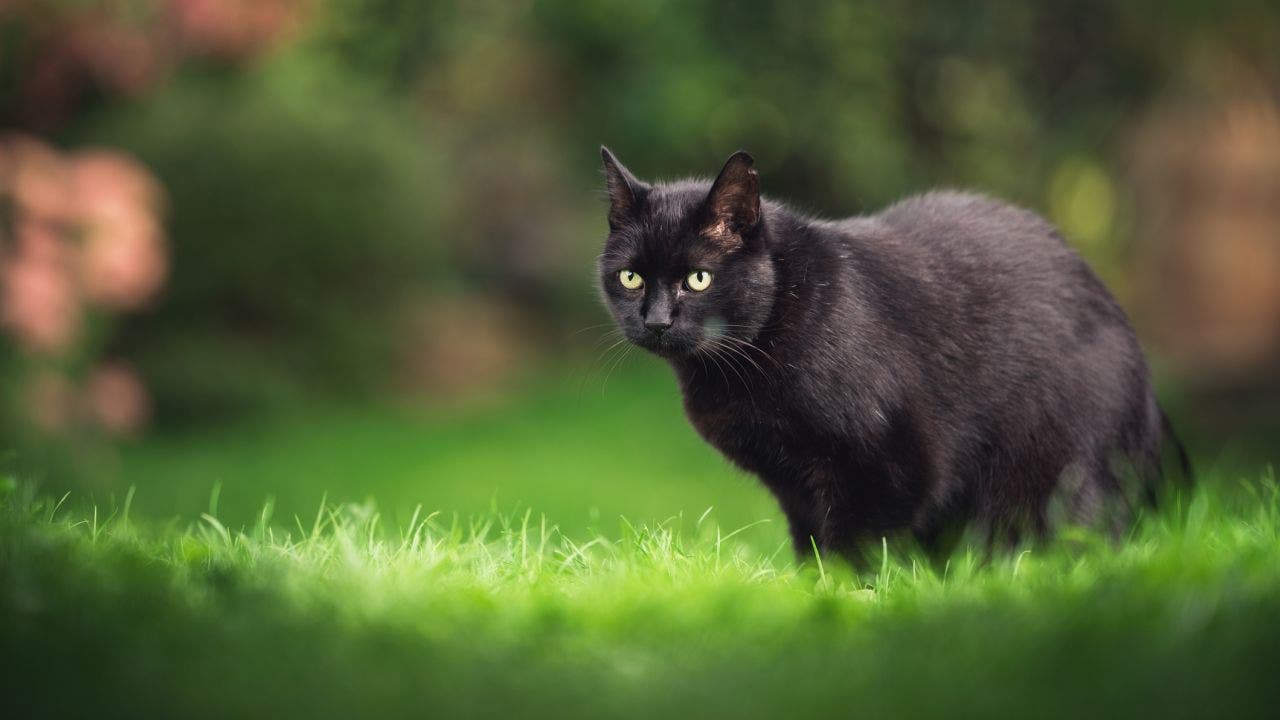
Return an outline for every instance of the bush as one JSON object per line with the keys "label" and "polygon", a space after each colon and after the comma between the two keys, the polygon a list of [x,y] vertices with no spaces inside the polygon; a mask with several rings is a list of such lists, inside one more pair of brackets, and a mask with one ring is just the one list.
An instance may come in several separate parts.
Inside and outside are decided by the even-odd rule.
{"label": "bush", "polygon": [[163,303],[124,324],[117,349],[133,358],[152,383],[159,417],[170,421],[271,406],[301,395],[362,393],[379,384],[397,347],[399,311],[415,286],[431,279],[439,246],[433,224],[446,191],[436,185],[428,136],[401,108],[330,71],[313,59],[293,54],[246,74],[187,74],[144,103],[88,122],[84,136],[128,149],[153,168],[167,191],[174,262],[171,290]]}
{"label": "bush", "polygon": [[145,385],[126,361],[109,355],[109,344],[121,315],[136,311],[152,301],[164,282],[168,265],[165,237],[161,226],[162,193],[147,168],[123,153],[94,147],[66,153],[36,138],[23,135],[0,135],[0,439],[42,459],[41,467],[66,467],[71,448],[93,453],[107,436],[132,435],[143,429],[150,417],[150,400]]}

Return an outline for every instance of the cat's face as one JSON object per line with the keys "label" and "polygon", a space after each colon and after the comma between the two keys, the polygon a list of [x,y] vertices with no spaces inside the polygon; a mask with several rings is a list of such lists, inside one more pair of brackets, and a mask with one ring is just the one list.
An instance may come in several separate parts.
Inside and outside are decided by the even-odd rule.
{"label": "cat's face", "polygon": [[599,262],[600,282],[603,296],[620,329],[631,342],[671,360],[716,351],[717,346],[755,338],[769,318],[775,293],[775,272],[767,247],[761,213],[758,180],[750,156],[740,152],[731,157],[714,183],[691,181],[652,185],[639,182],[606,149],[602,148],[611,206],[609,214],[610,233]]}

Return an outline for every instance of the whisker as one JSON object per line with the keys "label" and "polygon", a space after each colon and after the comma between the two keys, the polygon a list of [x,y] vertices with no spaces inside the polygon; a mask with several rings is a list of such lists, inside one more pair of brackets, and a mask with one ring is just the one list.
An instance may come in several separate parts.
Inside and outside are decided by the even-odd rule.
{"label": "whisker", "polygon": [[[593,377],[598,377],[601,370],[613,359],[612,354],[616,351],[618,347],[628,342],[626,336],[616,340],[602,351],[596,354],[592,360],[586,367],[583,373],[582,381],[579,385],[578,391],[579,395]],[[597,343],[597,346],[607,339],[606,338]]]}
{"label": "whisker", "polygon": [[614,371],[623,364],[635,346],[629,344],[622,353],[618,357],[606,374],[601,389],[601,397],[605,395],[609,379]]}
{"label": "whisker", "polygon": [[[751,390],[751,386],[744,374],[745,370],[731,355],[727,354],[731,346],[719,344],[713,340],[711,348],[715,355],[725,360],[731,371],[737,376],[743,387],[754,410],[756,407],[753,394]],[[728,382],[726,375],[726,385]]]}
{"label": "whisker", "polygon": [[616,352],[618,348],[628,342],[627,338],[623,337],[616,340],[600,353],[598,366],[602,369],[613,359],[611,355]]}
{"label": "whisker", "polygon": [[575,331],[570,334],[570,336],[575,336],[588,331],[608,327],[616,327],[616,324],[612,322],[606,322],[588,326]]}
{"label": "whisker", "polygon": [[750,350],[754,350],[770,361],[780,370],[784,369],[782,365],[775,358],[762,348],[745,340],[729,335],[725,335],[720,338],[733,342]]}
{"label": "whisker", "polygon": [[592,348],[593,350],[610,340],[623,336],[623,331],[619,329],[615,329],[603,334],[601,337],[597,339]]}
{"label": "whisker", "polygon": [[741,358],[751,365],[763,377],[767,377],[767,374],[763,368],[755,360],[751,358],[743,351],[731,345],[726,345],[725,348],[736,356]]}
{"label": "whisker", "polygon": [[[741,365],[737,359],[737,354],[732,346],[718,342],[717,347],[725,353],[725,358],[732,363],[732,367],[737,369],[744,373],[746,372],[746,368]],[[739,374],[744,386],[748,385],[745,374]]]}
{"label": "whisker", "polygon": [[720,373],[727,388],[730,384],[729,380],[720,362],[720,356],[714,344],[714,343],[707,348],[709,352],[708,358]]}

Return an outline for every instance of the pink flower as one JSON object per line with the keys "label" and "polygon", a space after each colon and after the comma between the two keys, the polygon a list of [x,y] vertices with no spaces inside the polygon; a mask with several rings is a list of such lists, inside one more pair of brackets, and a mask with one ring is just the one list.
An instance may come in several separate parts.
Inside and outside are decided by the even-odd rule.
{"label": "pink flower", "polygon": [[87,383],[85,398],[90,417],[105,430],[115,435],[132,435],[143,429],[150,419],[151,409],[150,398],[142,382],[134,370],[125,364],[117,362],[101,366],[94,370]]}
{"label": "pink flower", "polygon": [[[25,350],[43,360],[85,359],[70,355],[71,349],[92,350],[91,345],[77,345],[86,301],[113,310],[134,309],[155,295],[168,271],[161,218],[162,190],[146,168],[125,154],[107,150],[88,150],[65,156],[39,140],[18,136],[0,138],[0,201],[12,202],[11,223],[0,227],[0,329],[7,330]],[[76,389],[65,375],[37,364],[22,397],[34,427],[48,434],[67,434],[79,419],[87,419],[112,434],[129,434],[141,430],[150,419],[150,398],[136,372],[121,363],[98,366],[90,375],[77,405]]]}
{"label": "pink flower", "polygon": [[143,28],[133,28],[120,24],[94,22],[75,28],[69,38],[73,52],[98,85],[128,96],[140,96],[155,85],[166,69],[158,43],[148,37]]}
{"label": "pink flower", "polygon": [[135,309],[154,297],[166,277],[168,267],[160,218],[162,191],[146,168],[124,154],[106,150],[86,150],[67,158],[39,140],[19,136],[0,141],[0,191],[11,196],[14,207],[14,242],[4,250],[0,267],[0,323],[10,329],[30,352],[58,353],[72,346],[80,324],[83,300],[112,309]]}
{"label": "pink flower", "polygon": [[79,262],[80,281],[86,298],[101,305],[121,309],[135,309],[157,293],[168,271],[163,234],[158,218],[161,191],[146,169],[126,156],[109,151],[95,150],[78,154],[73,162],[76,219],[82,233],[82,246]]}
{"label": "pink flower", "polygon": [[4,249],[4,262],[0,269],[0,325],[8,327],[27,350],[42,352],[57,352],[67,348],[73,341],[81,319],[75,288],[67,272],[69,249],[61,234],[69,213],[69,200],[66,192],[68,175],[64,162],[56,150],[38,140],[22,136],[13,136],[0,140],[0,169],[5,180],[0,189],[7,193],[13,205],[12,244]]}
{"label": "pink flower", "polygon": [[80,282],[86,298],[98,304],[118,309],[137,309],[156,294],[167,274],[167,265],[162,248],[160,231],[152,219],[135,217],[136,223],[94,226],[88,227],[80,260]]}
{"label": "pink flower", "polygon": [[169,15],[184,54],[203,55],[232,59],[259,53],[275,45],[296,31],[301,22],[306,0],[169,0]]}
{"label": "pink flower", "polygon": [[13,136],[0,141],[7,149],[7,189],[20,215],[41,220],[58,221],[65,219],[68,213],[68,197],[67,192],[68,172],[62,156],[53,148],[39,140],[24,136]]}
{"label": "pink flower", "polygon": [[161,190],[148,169],[131,157],[123,153],[107,149],[94,148],[77,151],[70,166],[76,194],[76,202],[82,214],[109,214],[122,208],[131,209],[136,207],[151,213],[159,212],[161,203]]}
{"label": "pink flower", "polygon": [[62,228],[57,224],[47,221],[42,221],[29,217],[18,219],[14,226],[15,240],[14,248],[15,256],[26,260],[61,265],[68,261],[71,250],[65,241]]}
{"label": "pink flower", "polygon": [[52,259],[20,256],[0,267],[0,281],[3,287],[0,291],[0,325],[10,328],[23,346],[32,351],[54,353],[66,350],[74,341],[80,325],[81,315],[74,285],[63,264]]}

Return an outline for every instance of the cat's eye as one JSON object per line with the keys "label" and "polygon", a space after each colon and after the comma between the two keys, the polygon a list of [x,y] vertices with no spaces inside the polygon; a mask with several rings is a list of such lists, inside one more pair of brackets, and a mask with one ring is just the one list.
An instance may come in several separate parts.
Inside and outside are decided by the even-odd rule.
{"label": "cat's eye", "polygon": [[640,275],[630,270],[622,270],[619,274],[619,279],[623,287],[629,290],[635,290],[641,288],[644,282]]}
{"label": "cat's eye", "polygon": [[689,289],[698,292],[706,290],[711,283],[712,276],[710,272],[703,270],[698,270],[690,273],[686,278],[686,284]]}

